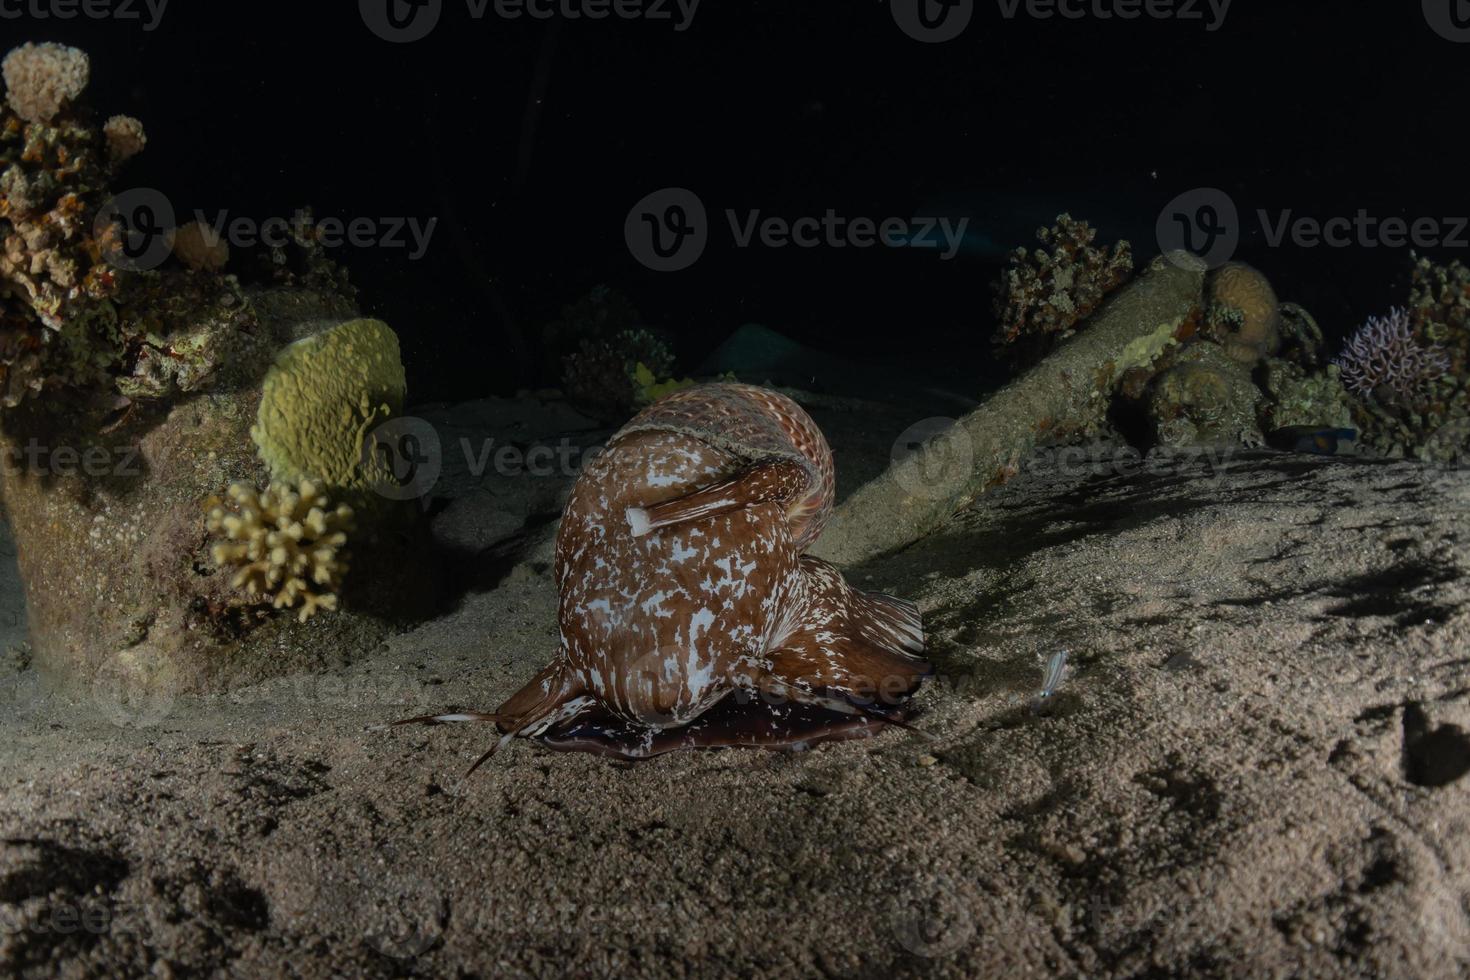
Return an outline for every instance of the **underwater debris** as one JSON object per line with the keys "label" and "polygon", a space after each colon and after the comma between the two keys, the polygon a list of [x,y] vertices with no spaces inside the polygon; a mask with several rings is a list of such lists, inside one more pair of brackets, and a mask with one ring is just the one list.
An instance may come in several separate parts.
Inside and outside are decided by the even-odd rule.
{"label": "underwater debris", "polygon": [[[1073,340],[913,453],[909,454],[851,495],[834,511],[831,523],[811,553],[839,564],[853,564],[906,545],[928,533],[992,486],[1004,481],[1044,438],[1052,440],[1094,433],[1106,424],[1113,396],[1125,376],[1135,369],[1150,374],[1190,334],[1200,306],[1206,269],[1203,261],[1182,251],[1156,258],[1140,276],[1122,289]],[[967,470],[952,477],[942,460],[965,460]],[[944,485],[936,487],[932,473],[945,471]]]}
{"label": "underwater debris", "polygon": [[48,42],[24,44],[10,51],[0,66],[6,88],[7,103],[20,118],[31,123],[50,123],[65,104],[78,98],[89,81],[89,59],[83,51],[60,44]]}
{"label": "underwater debris", "polygon": [[1053,653],[1048,657],[1041,690],[1031,703],[1031,712],[1035,715],[1041,715],[1049,712],[1055,703],[1053,699],[1067,676],[1069,651],[1063,649]]}
{"label": "underwater debris", "polygon": [[1134,267],[1130,243],[1125,240],[1105,249],[1092,245],[1098,234],[1091,226],[1064,213],[1059,215],[1054,226],[1037,230],[1037,237],[1042,246],[1034,249],[1018,248],[1011,255],[1010,264],[996,288],[995,310],[999,325],[993,341],[998,348],[1027,363],[1039,359],[1074,332],[1074,327],[1097,309],[1107,295],[1130,278]]}
{"label": "underwater debris", "polygon": [[301,606],[297,619],[304,623],[320,610],[336,610],[341,582],[348,569],[343,550],[352,526],[353,510],[343,503],[333,509],[318,487],[308,480],[295,487],[274,482],[263,492],[239,483],[230,486],[227,501],[210,508],[206,521],[208,531],[226,536],[210,550],[216,565],[237,568],[230,585],[279,609]]}

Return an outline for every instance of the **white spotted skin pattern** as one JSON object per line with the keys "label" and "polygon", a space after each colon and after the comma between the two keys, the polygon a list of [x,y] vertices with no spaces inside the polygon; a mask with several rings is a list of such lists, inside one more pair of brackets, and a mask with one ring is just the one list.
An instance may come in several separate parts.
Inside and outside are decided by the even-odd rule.
{"label": "white spotted skin pattern", "polygon": [[[898,707],[928,674],[919,612],[910,602],[856,591],[828,564],[803,555],[831,514],[834,470],[826,441],[807,414],[781,394],[741,384],[712,384],[682,390],[655,403],[621,429],[578,479],[564,510],[555,548],[560,647],[555,659],[491,715],[506,740],[520,735],[551,745],[638,759],[676,749],[736,745],[802,747],[825,739],[868,736],[902,719]],[[875,706],[861,691],[886,678],[898,680],[898,697]],[[772,700],[746,698],[755,691],[780,695]]]}
{"label": "white spotted skin pattern", "polygon": [[803,576],[788,524],[776,503],[758,504],[634,538],[625,517],[628,508],[676,498],[739,473],[748,462],[683,433],[643,431],[618,439],[585,470],[568,501],[557,542],[556,566],[563,654],[587,691],[618,716],[656,729],[686,725],[732,689],[736,676],[765,651],[803,596]]}
{"label": "white spotted skin pattern", "polygon": [[802,458],[811,476],[809,491],[796,500],[786,515],[797,552],[803,552],[816,540],[830,515],[835,499],[835,472],[830,448],[823,434],[806,412],[784,394],[754,385],[724,383],[695,386],[675,392],[646,409],[626,426],[623,432],[637,431],[641,426],[674,428],[712,441],[718,446],[726,438],[742,444],[753,459],[762,448]]}

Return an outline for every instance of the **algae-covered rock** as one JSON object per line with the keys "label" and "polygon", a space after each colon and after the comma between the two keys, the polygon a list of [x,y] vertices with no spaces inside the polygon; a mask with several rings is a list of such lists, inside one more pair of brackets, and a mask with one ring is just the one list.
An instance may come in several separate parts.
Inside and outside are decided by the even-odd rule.
{"label": "algae-covered rock", "polygon": [[[373,378],[402,378],[388,327],[354,318],[339,296],[292,288],[250,293],[246,299],[256,325],[255,382],[246,381],[249,360],[231,366],[230,383],[158,403],[140,403],[122,423],[104,432],[108,404],[27,402],[0,418],[0,456],[4,461],[4,501],[26,590],[31,643],[37,666],[60,681],[89,684],[126,661],[133,684],[158,679],[181,690],[225,688],[275,675],[342,662],[373,648],[393,631],[427,613],[436,602],[437,580],[413,504],[382,501],[353,534],[353,570],[331,586],[339,608],[323,610],[303,624],[288,610],[259,605],[234,584],[239,566],[216,563],[207,512],[232,483],[264,488],[273,476],[254,439],[268,377],[280,417],[315,420],[278,442],[310,460],[356,461],[365,384],[335,374],[351,366]],[[305,333],[322,338],[287,347],[286,374],[270,369],[269,350]],[[308,400],[301,414],[282,402],[288,389]],[[329,445],[311,444],[316,433]]]}
{"label": "algae-covered rock", "polygon": [[1206,264],[1188,253],[1176,252],[1155,259],[1137,279],[1117,292],[1070,341],[958,422],[926,433],[927,440],[841,504],[812,553],[838,563],[853,563],[902,546],[927,534],[990,487],[1009,480],[1040,440],[1076,437],[1103,427],[1116,389],[1130,370],[1148,371],[1191,332],[1201,304]]}
{"label": "algae-covered rock", "polygon": [[1278,358],[1267,358],[1261,369],[1262,386],[1268,398],[1268,406],[1265,414],[1268,430],[1301,426],[1338,429],[1352,428],[1354,424],[1349,399],[1336,366],[1330,365],[1321,370],[1309,372],[1296,363]]}

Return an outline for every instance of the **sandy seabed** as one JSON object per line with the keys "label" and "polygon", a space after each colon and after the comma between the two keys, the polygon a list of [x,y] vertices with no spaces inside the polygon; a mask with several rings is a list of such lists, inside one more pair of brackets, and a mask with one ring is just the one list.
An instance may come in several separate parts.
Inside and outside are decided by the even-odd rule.
{"label": "sandy seabed", "polygon": [[[1203,975],[1448,976],[1470,971],[1470,549],[1470,474],[1404,463],[1257,453],[1183,457],[1144,467],[1099,454],[1083,465],[1042,466],[990,494],[931,538],[849,573],[858,584],[914,598],[922,606],[939,673],[919,698],[924,737],[901,731],[805,753],[713,751],[627,764],[515,743],[467,781],[460,776],[493,737],[484,727],[369,730],[382,721],[444,707],[493,708],[548,659],[555,646],[555,592],[545,565],[532,560],[351,667],[282,679],[228,695],[120,699],[106,691],[55,691],[14,655],[0,670],[0,973],[39,976],[222,975],[749,976]],[[527,499],[447,476],[457,502],[440,515],[435,531],[457,541],[512,530]],[[845,491],[886,462],[872,435],[904,424],[814,411],[836,447]],[[1067,648],[1073,669],[1048,715],[1029,710],[1047,655]],[[0,629],[18,641],[24,616],[12,572],[0,591]]]}

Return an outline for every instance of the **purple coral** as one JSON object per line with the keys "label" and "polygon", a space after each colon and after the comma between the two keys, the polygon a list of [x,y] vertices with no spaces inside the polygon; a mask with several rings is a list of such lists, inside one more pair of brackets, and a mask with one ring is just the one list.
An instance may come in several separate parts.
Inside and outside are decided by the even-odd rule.
{"label": "purple coral", "polygon": [[1332,362],[1339,367],[1344,385],[1356,395],[1367,395],[1382,386],[1401,396],[1409,396],[1421,385],[1446,371],[1450,365],[1448,355],[1437,345],[1425,349],[1414,337],[1408,311],[1395,307],[1385,317],[1372,317],[1351,337],[1342,353]]}

